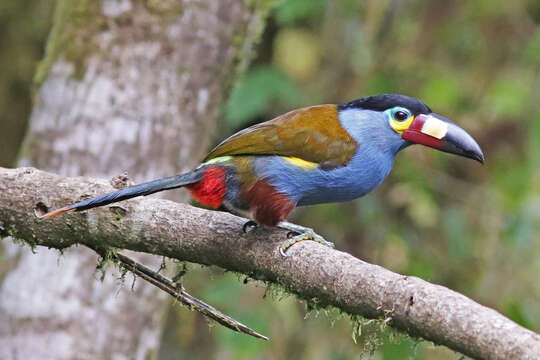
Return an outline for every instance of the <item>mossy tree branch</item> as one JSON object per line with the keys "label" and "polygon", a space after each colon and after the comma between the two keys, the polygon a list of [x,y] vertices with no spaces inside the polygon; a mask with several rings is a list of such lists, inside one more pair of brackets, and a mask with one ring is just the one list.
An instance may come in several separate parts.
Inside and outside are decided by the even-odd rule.
{"label": "mossy tree branch", "polygon": [[497,312],[447,288],[429,283],[418,278],[393,273],[379,266],[366,263],[348,254],[307,241],[297,244],[288,251],[289,257],[284,259],[279,255],[278,246],[287,233],[277,229],[258,228],[248,234],[242,233],[242,226],[246,220],[226,213],[205,210],[169,201],[150,198],[137,199],[81,213],[72,213],[47,221],[40,220],[33,214],[37,203],[54,208],[113,190],[106,182],[92,179],[63,177],[29,168],[13,169],[0,169],[0,235],[21,239],[33,245],[41,245],[61,249],[77,244],[93,246],[108,246],[145,252],[208,265],[215,265],[265,281],[278,284],[303,299],[316,301],[321,306],[334,306],[347,313],[373,319],[383,319],[392,327],[448,347],[471,357],[481,359],[534,359],[540,357],[540,335],[521,327]]}

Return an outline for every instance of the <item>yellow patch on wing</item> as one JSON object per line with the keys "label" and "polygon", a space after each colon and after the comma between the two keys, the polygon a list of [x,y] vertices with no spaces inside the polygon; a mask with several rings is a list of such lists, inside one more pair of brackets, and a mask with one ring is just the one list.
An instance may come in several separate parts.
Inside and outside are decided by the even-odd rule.
{"label": "yellow patch on wing", "polygon": [[445,122],[430,116],[428,117],[423,126],[421,132],[425,134],[429,135],[438,139],[442,139],[447,133],[448,129],[448,124]]}
{"label": "yellow patch on wing", "polygon": [[200,164],[198,167],[199,168],[206,165],[217,164],[229,162],[232,158],[232,156],[223,156],[215,158],[214,158]]}
{"label": "yellow patch on wing", "polygon": [[285,160],[291,164],[301,168],[305,170],[312,170],[318,167],[318,164],[313,162],[307,161],[300,158],[294,157],[281,157]]}

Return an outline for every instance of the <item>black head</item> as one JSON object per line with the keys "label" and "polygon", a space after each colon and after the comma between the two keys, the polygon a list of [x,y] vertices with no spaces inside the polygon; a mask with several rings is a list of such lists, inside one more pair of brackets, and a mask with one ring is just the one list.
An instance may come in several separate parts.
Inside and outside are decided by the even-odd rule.
{"label": "black head", "polygon": [[343,110],[351,108],[357,108],[378,111],[384,111],[399,106],[410,110],[413,115],[424,114],[428,114],[432,113],[431,109],[424,103],[418,99],[403,95],[395,94],[382,94],[361,98],[344,104],[338,105],[338,110]]}

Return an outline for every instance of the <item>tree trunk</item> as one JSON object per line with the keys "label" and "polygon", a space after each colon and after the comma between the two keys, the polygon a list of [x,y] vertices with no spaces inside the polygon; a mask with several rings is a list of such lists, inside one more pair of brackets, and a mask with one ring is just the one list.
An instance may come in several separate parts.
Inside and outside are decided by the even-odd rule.
{"label": "tree trunk", "polygon": [[[224,95],[236,73],[249,56],[249,49],[261,30],[267,5],[250,2],[251,7],[239,0],[159,1],[113,0],[59,0],[45,58],[36,73],[38,89],[20,164],[34,166],[66,175],[114,176],[126,171],[138,182],[178,173],[193,168],[205,151]],[[139,280],[132,289],[130,278],[123,287],[118,280],[120,274],[111,272],[101,281],[95,271],[97,257],[85,248],[72,249],[59,258],[59,252],[40,249],[35,253],[8,242],[4,250],[8,272],[2,276],[0,268],[0,359],[93,359],[120,356],[139,359],[154,357],[159,345],[161,325],[165,308],[165,295]],[[176,200],[186,200],[185,192],[173,192]]]}

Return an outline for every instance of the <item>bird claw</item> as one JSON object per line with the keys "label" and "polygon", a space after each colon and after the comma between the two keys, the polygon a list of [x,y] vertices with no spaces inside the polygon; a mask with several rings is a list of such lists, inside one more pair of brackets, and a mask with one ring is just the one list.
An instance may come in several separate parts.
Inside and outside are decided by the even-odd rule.
{"label": "bird claw", "polygon": [[[279,248],[279,252],[282,257],[287,257],[286,251],[295,244],[302,241],[309,240],[314,241],[328,247],[333,248],[335,247],[333,243],[327,241],[321,236],[314,232],[313,229],[304,227],[286,222],[282,222],[277,225],[282,228],[290,231],[287,235],[288,239],[281,244]],[[296,233],[297,235],[290,237],[288,237],[292,234]]]}
{"label": "bird claw", "polygon": [[242,228],[243,232],[247,234],[257,227],[258,225],[255,221],[251,220],[250,220],[245,223],[244,224]]}
{"label": "bird claw", "polygon": [[294,237],[295,236],[299,235],[300,233],[293,231],[289,231],[286,236],[287,236],[287,239],[290,239]]}

